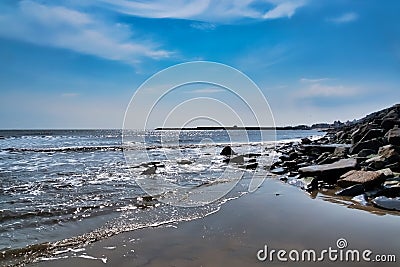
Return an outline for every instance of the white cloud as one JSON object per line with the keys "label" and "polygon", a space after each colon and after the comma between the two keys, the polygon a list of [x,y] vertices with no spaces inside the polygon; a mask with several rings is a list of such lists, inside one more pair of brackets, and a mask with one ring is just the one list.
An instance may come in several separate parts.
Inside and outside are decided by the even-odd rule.
{"label": "white cloud", "polygon": [[359,94],[359,90],[357,88],[353,87],[349,87],[341,85],[325,85],[318,82],[316,83],[312,83],[309,87],[302,89],[301,89],[295,93],[295,96],[299,98],[305,98],[326,97],[326,98],[333,97],[347,97],[354,96],[358,94]]}
{"label": "white cloud", "polygon": [[331,18],[327,20],[337,24],[340,24],[352,22],[358,19],[359,18],[358,14],[353,12],[348,12],[350,13],[345,13],[337,17]]}
{"label": "white cloud", "polygon": [[[296,10],[306,4],[306,0],[222,0],[218,1],[204,0],[157,0],[145,2],[139,1],[117,0],[102,0],[103,5],[118,12],[135,16],[151,18],[164,18],[189,19],[207,22],[231,22],[243,19],[256,19],[261,20],[266,19],[289,18],[294,15]],[[254,7],[257,4],[269,5],[269,9],[263,8],[263,9]]]}
{"label": "white cloud", "polygon": [[305,3],[304,1],[283,1],[285,2],[278,3],[275,7],[264,14],[263,18],[266,19],[275,19],[284,17],[288,17],[289,18],[293,16],[297,8],[299,8],[306,4]]}
{"label": "white cloud", "polygon": [[75,10],[60,6],[49,6],[26,0],[20,2],[17,9],[10,13],[0,15],[0,36],[11,38],[37,44],[72,50],[81,53],[95,56],[111,60],[123,61],[132,64],[136,63],[143,57],[147,57],[155,59],[170,57],[172,52],[160,49],[158,44],[148,41],[144,41],[132,40],[132,33],[130,29],[127,25],[116,23],[110,23],[106,21]]}

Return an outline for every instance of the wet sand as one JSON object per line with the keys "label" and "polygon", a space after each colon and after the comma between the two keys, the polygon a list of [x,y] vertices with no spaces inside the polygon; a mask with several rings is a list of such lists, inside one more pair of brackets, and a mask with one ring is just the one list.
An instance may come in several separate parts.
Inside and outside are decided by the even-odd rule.
{"label": "wet sand", "polygon": [[64,253],[58,255],[62,259],[35,263],[30,266],[208,266],[322,266],[398,266],[398,263],[356,262],[331,262],[327,256],[323,262],[307,263],[270,261],[260,262],[255,254],[267,244],[270,249],[300,250],[313,249],[319,251],[330,248],[337,249],[336,242],[338,238],[346,238],[348,245],[346,249],[372,250],[372,259],[375,254],[394,254],[400,261],[400,240],[399,236],[400,216],[378,211],[372,207],[362,210],[349,208],[345,205],[324,201],[319,197],[312,199],[299,189],[282,183],[275,179],[267,179],[257,191],[223,205],[220,211],[199,220],[166,225],[161,227],[143,229],[125,233],[91,244],[85,248],[85,251]]}

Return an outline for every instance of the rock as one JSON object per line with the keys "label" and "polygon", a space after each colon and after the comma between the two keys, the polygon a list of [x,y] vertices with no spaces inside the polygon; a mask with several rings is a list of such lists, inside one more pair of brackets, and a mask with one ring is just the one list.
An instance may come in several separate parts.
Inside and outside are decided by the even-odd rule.
{"label": "rock", "polygon": [[156,166],[152,166],[148,168],[141,173],[143,175],[151,175],[156,173],[157,166],[156,168]]}
{"label": "rock", "polygon": [[400,128],[396,127],[396,128],[391,129],[386,133],[385,137],[386,137],[389,144],[395,145],[399,146],[400,144]]}
{"label": "rock", "polygon": [[351,147],[349,151],[350,154],[356,154],[360,152],[361,150],[366,149],[370,149],[374,151],[374,153],[377,153],[379,149],[383,144],[379,139],[373,139],[371,140],[365,141],[361,141]]}
{"label": "rock", "polygon": [[313,142],[308,138],[302,138],[301,141],[302,144],[310,144]]}
{"label": "rock", "polygon": [[244,163],[244,157],[243,155],[239,155],[229,159],[229,163],[242,164]]}
{"label": "rock", "polygon": [[237,167],[244,169],[256,169],[258,165],[258,163],[250,163],[248,164],[240,165]]}
{"label": "rock", "polygon": [[396,162],[396,163],[389,164],[385,166],[385,167],[390,169],[395,172],[400,172],[400,162]]}
{"label": "rock", "polygon": [[351,200],[359,203],[360,204],[364,206],[368,206],[369,205],[368,200],[368,196],[367,198],[366,194],[359,194],[361,195],[354,196]]}
{"label": "rock", "polygon": [[299,168],[299,173],[305,176],[318,176],[324,179],[325,180],[329,180],[333,178],[336,178],[350,170],[355,169],[357,165],[357,160],[353,158],[348,158],[350,159],[342,159],[330,164],[315,165]]}
{"label": "rock", "polygon": [[377,207],[389,210],[393,210],[400,211],[400,197],[394,198],[389,198],[384,196],[380,196],[372,200],[373,205]]}
{"label": "rock", "polygon": [[359,151],[357,156],[360,157],[367,157],[376,153],[374,150],[370,149],[362,149],[360,152]]}
{"label": "rock", "polygon": [[391,118],[386,118],[388,119],[384,119],[381,124],[381,127],[385,129],[385,130],[389,130],[393,128],[394,128],[395,125],[400,125],[400,120]]}
{"label": "rock", "polygon": [[361,138],[360,142],[371,140],[375,138],[383,137],[383,130],[381,129],[371,129]]}
{"label": "rock", "polygon": [[342,196],[354,196],[362,194],[365,190],[363,185],[361,184],[356,184],[351,186],[350,186],[339,191],[335,193],[335,195]]}
{"label": "rock", "polygon": [[183,160],[179,160],[178,159],[177,164],[183,165],[187,165],[192,164],[192,161],[185,159],[181,159]]}
{"label": "rock", "polygon": [[287,156],[289,156],[289,160],[294,160],[298,158],[299,156],[300,155],[296,152],[292,152]]}
{"label": "rock", "polygon": [[386,177],[393,177],[394,175],[390,168],[384,168],[386,169],[382,169],[375,172],[380,173],[381,173]]}
{"label": "rock", "polygon": [[348,147],[340,146],[338,147],[336,147],[333,153],[333,156],[343,158],[343,157],[347,156],[349,149]]}
{"label": "rock", "polygon": [[369,130],[373,129],[373,126],[369,124],[367,124],[359,126],[359,128],[351,134],[351,138],[352,138],[351,144],[354,145],[360,141],[367,133]]}
{"label": "rock", "polygon": [[236,154],[230,146],[225,146],[227,147],[224,147],[220,154],[220,155],[227,156],[235,155]]}
{"label": "rock", "polygon": [[349,148],[351,146],[344,144],[313,144],[309,145],[304,145],[303,147],[306,153],[311,153],[309,152],[315,149],[319,151],[317,154],[320,154],[325,152],[334,153],[337,147],[345,147]]}
{"label": "rock", "polygon": [[387,145],[380,148],[379,147],[378,155],[385,159],[388,163],[392,163],[399,162],[400,160],[400,156],[399,152],[400,148],[392,145]]}
{"label": "rock", "polygon": [[394,178],[386,180],[383,184],[383,190],[384,188],[382,195],[384,195],[388,197],[399,197],[400,195],[400,178],[396,177],[398,178]]}
{"label": "rock", "polygon": [[263,154],[259,153],[250,153],[243,155],[246,157],[252,158],[259,157]]}
{"label": "rock", "polygon": [[362,185],[366,188],[372,188],[373,186],[381,184],[384,181],[385,177],[383,173],[381,173],[373,171],[358,171],[354,170],[346,173],[342,175],[338,181],[338,185],[343,188],[358,184]]}
{"label": "rock", "polygon": [[275,168],[269,171],[273,174],[280,175],[286,173],[286,169],[285,169],[281,167],[277,167],[279,168]]}

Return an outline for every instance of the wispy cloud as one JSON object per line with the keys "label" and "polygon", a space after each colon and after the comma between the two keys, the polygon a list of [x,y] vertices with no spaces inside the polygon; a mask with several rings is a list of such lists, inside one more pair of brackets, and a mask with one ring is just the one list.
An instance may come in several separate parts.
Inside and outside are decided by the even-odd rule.
{"label": "wispy cloud", "polygon": [[294,94],[298,98],[315,98],[320,97],[324,98],[335,97],[347,97],[354,96],[360,93],[359,89],[354,87],[350,87],[341,85],[329,85],[323,84],[316,82],[318,83],[313,83],[309,86],[305,88],[299,90]]}
{"label": "wispy cloud", "polygon": [[203,89],[198,89],[190,91],[190,93],[201,94],[211,94],[215,93],[224,92],[224,90],[223,89],[213,88],[205,88]]}
{"label": "wispy cloud", "polygon": [[[103,5],[118,12],[135,16],[151,18],[164,18],[189,19],[207,22],[217,23],[222,22],[224,23],[237,21],[243,19],[256,19],[260,20],[267,19],[290,18],[294,15],[296,10],[306,4],[306,0],[267,0],[263,1],[259,0],[223,0],[219,1],[203,0],[157,0],[145,2],[141,1],[113,0],[102,0]],[[255,6],[260,3],[264,4],[268,4],[269,8],[256,8]]]}
{"label": "wispy cloud", "polygon": [[312,79],[308,78],[301,78],[300,81],[302,83],[318,83],[326,81],[331,80],[330,78],[316,78]]}
{"label": "wispy cloud", "polygon": [[347,23],[355,21],[359,18],[359,15],[357,13],[353,12],[348,12],[336,17],[330,18],[327,20],[334,23],[339,24]]}
{"label": "wispy cloud", "polygon": [[159,44],[149,41],[145,41],[132,38],[133,34],[128,26],[123,24],[102,20],[91,15],[69,8],[42,4],[32,1],[20,1],[16,8],[11,12],[0,14],[0,36],[37,44],[42,45],[72,50],[81,53],[95,56],[111,60],[123,61],[132,64],[139,62],[142,57],[157,59],[170,57],[172,52],[161,49]]}
{"label": "wispy cloud", "polygon": [[295,13],[296,9],[297,9],[305,5],[305,1],[281,1],[283,2],[278,2],[278,3],[275,7],[264,14],[263,17],[265,19],[275,19],[285,17],[289,18],[293,16]]}

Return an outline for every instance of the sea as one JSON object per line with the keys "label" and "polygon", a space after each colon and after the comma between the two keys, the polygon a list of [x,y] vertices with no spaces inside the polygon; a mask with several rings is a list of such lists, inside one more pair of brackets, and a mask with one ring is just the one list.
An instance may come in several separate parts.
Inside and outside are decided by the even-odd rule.
{"label": "sea", "polygon": [[[33,255],[44,248],[56,254],[57,249],[74,248],[123,232],[175,222],[194,220],[219,211],[220,207],[226,202],[240,197],[255,190],[268,175],[268,169],[276,156],[274,149],[276,144],[297,141],[305,137],[315,138],[324,134],[316,130],[274,130],[257,131],[234,130],[230,131],[218,130],[145,131],[135,130],[1,130],[0,135],[0,253],[4,259],[28,254]],[[243,165],[228,164],[219,153],[228,144],[237,154],[246,156]],[[254,164],[248,169],[246,164]],[[254,162],[259,163],[255,169]]]}

